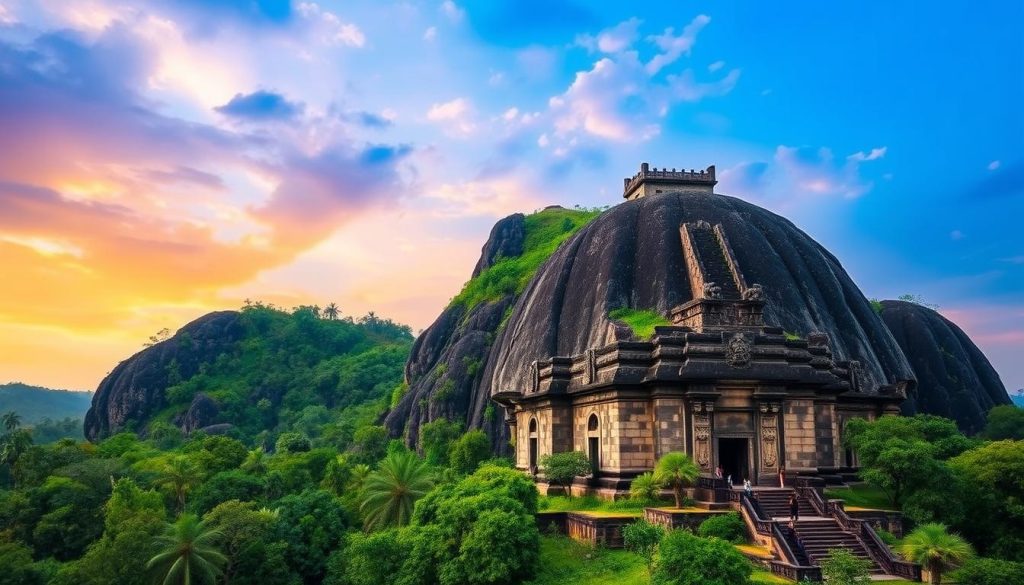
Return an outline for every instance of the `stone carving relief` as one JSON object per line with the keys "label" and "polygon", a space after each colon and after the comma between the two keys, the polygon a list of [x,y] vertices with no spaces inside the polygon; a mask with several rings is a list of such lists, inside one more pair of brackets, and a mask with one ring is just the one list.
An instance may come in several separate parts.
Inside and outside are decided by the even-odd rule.
{"label": "stone carving relief", "polygon": [[698,403],[694,405],[693,425],[694,431],[694,450],[695,460],[702,470],[710,470],[711,464],[711,419],[710,412],[714,409],[710,404],[704,405]]}
{"label": "stone carving relief", "polygon": [[761,442],[762,468],[775,468],[778,463],[778,443],[777,439],[778,419],[778,405],[761,405]]}
{"label": "stone carving relief", "polygon": [[703,285],[703,297],[706,299],[722,299],[721,287],[713,282],[708,282]]}
{"label": "stone carving relief", "polygon": [[751,342],[741,333],[735,333],[726,344],[725,359],[727,363],[733,367],[745,367],[751,362],[753,352]]}
{"label": "stone carving relief", "polygon": [[756,283],[744,290],[742,296],[743,300],[752,301],[760,301],[764,300],[764,290],[762,285]]}

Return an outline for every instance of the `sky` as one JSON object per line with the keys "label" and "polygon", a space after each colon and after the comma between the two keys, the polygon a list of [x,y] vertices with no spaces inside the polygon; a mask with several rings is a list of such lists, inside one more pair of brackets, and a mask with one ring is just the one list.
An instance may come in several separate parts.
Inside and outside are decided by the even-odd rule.
{"label": "sky", "polygon": [[739,196],[784,215],[832,251],[869,298],[918,295],[968,332],[991,359],[1010,392],[1024,385],[1024,72],[1024,4],[1017,2],[577,2],[558,0],[403,2],[252,0],[0,0],[0,380],[88,390],[160,328],[174,329],[211,310],[240,307],[246,298],[291,306],[335,302],[347,316],[374,311],[422,330],[429,325],[468,277],[495,220],[548,205],[606,206],[620,203],[622,180],[646,160],[657,167],[718,168],[718,192]]}

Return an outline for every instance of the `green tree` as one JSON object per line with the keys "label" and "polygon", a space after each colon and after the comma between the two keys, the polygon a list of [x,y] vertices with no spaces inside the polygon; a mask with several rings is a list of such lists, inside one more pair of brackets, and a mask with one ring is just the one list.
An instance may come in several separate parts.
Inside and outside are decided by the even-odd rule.
{"label": "green tree", "polygon": [[342,554],[332,555],[325,585],[393,585],[399,582],[407,551],[400,540],[398,530],[390,529],[369,534],[355,533],[349,536],[347,547]]}
{"label": "green tree", "polygon": [[184,511],[187,496],[201,481],[201,474],[196,464],[188,456],[175,456],[165,463],[161,471],[157,484],[165,487],[172,492],[176,507],[179,512]]}
{"label": "green tree", "polygon": [[371,474],[364,482],[360,509],[363,514],[366,527],[372,529],[405,525],[411,519],[415,502],[433,487],[433,476],[426,463],[411,452],[398,452],[390,455],[382,461],[377,471]]}
{"label": "green tree", "polygon": [[331,553],[343,544],[346,530],[351,526],[350,516],[338,500],[327,491],[310,489],[298,494],[288,495],[278,500],[274,506],[279,514],[274,526],[274,539],[283,541],[286,545],[285,557],[292,572],[300,576],[304,583],[311,585],[322,582],[326,571],[326,562]]}
{"label": "green tree", "polygon": [[1024,409],[1013,405],[1000,405],[991,409],[988,414],[984,435],[988,438],[994,440],[1002,440],[1006,439],[1019,440],[1024,439]]}
{"label": "green tree", "polygon": [[219,544],[227,559],[223,569],[223,583],[234,585],[288,585],[298,580],[291,574],[284,557],[285,543],[272,538],[273,527],[278,517],[277,512],[263,508],[258,508],[255,503],[232,500],[220,504],[203,517],[207,525],[221,533]]}
{"label": "green tree", "polygon": [[215,542],[222,536],[218,531],[210,529],[194,514],[184,514],[176,521],[168,525],[157,541],[161,548],[159,553],[152,557],[147,564],[147,569],[152,571],[159,583],[164,585],[213,584],[221,573],[223,565],[228,561],[217,547]]}
{"label": "green tree", "polygon": [[287,432],[281,434],[278,438],[275,444],[275,451],[279,453],[283,453],[287,454],[305,452],[311,450],[311,445],[310,440],[302,434],[294,432]]}
{"label": "green tree", "polygon": [[428,463],[435,466],[446,466],[448,462],[448,453],[452,443],[458,439],[462,432],[462,425],[444,418],[439,418],[435,420],[425,424],[420,429],[420,439],[419,443],[423,451],[424,456]]}
{"label": "green tree", "polygon": [[550,482],[563,487],[567,495],[571,497],[571,484],[575,477],[588,475],[593,472],[592,466],[586,455],[578,450],[573,452],[552,453],[542,457],[540,463],[544,471],[545,478]]}
{"label": "green tree", "polygon": [[639,519],[623,528],[624,545],[626,549],[639,555],[644,559],[649,578],[653,575],[654,563],[659,544],[664,536],[664,528],[650,523],[643,519]]}
{"label": "green tree", "polygon": [[870,562],[854,555],[846,549],[830,549],[826,558],[821,563],[822,574],[829,585],[858,585],[870,583]]}
{"label": "green tree", "polygon": [[450,445],[448,457],[451,468],[459,473],[470,474],[484,461],[492,456],[490,440],[483,431],[477,429],[466,432]]}
{"label": "green tree", "polygon": [[15,431],[21,426],[21,417],[16,411],[9,411],[0,416],[0,423],[5,431],[8,433]]}
{"label": "green tree", "polygon": [[953,518],[953,524],[957,531],[969,539],[984,556],[995,556],[1009,560],[1024,561],[1024,471],[1024,441],[1003,440],[989,443],[966,452],[950,460],[949,467],[962,486],[962,496],[954,507],[960,511],[959,518]]}
{"label": "green tree", "polygon": [[488,509],[480,512],[459,545],[459,554],[443,573],[460,575],[459,582],[475,585],[509,585],[521,583],[533,577],[539,557],[536,523],[531,517],[512,510]]}
{"label": "green tree", "polygon": [[258,447],[248,451],[244,460],[240,467],[244,470],[255,475],[261,475],[267,472],[266,452],[262,448]]}
{"label": "green tree", "polygon": [[958,569],[952,573],[953,580],[960,585],[1024,585],[1024,563],[1008,561],[998,559],[974,558],[967,561]]}
{"label": "green tree", "polygon": [[945,525],[938,523],[930,523],[920,526],[904,538],[903,542],[897,546],[897,552],[907,560],[919,564],[928,569],[930,576],[930,582],[934,585],[941,583],[942,573],[961,564],[973,556],[973,550],[970,544],[959,535],[949,533]]}
{"label": "green tree", "polygon": [[713,516],[703,521],[698,527],[697,534],[702,537],[716,537],[734,544],[743,544],[746,540],[746,529],[743,521],[739,514],[735,512],[730,512]]}
{"label": "green tree", "polygon": [[0,567],[4,567],[0,572],[0,585],[41,585],[45,584],[44,576],[33,562],[31,549],[18,542],[1,542],[0,547]]}
{"label": "green tree", "polygon": [[646,472],[633,479],[630,485],[630,497],[635,500],[648,502],[657,501],[660,497],[661,491],[664,487],[662,483],[655,478],[653,472]]}
{"label": "green tree", "polygon": [[684,487],[696,481],[700,474],[700,469],[689,456],[681,452],[671,452],[663,456],[656,464],[654,472],[654,479],[672,488],[676,508],[682,508],[684,499]]}
{"label": "green tree", "polygon": [[353,444],[350,450],[354,462],[373,465],[385,457],[389,440],[387,429],[382,426],[366,426],[357,430],[353,437]]}
{"label": "green tree", "polygon": [[743,555],[736,550],[732,544],[716,538],[702,538],[695,536],[684,530],[675,530],[668,533],[659,546],[659,553],[653,581],[656,585],[746,585],[753,568]]}
{"label": "green tree", "polygon": [[203,482],[194,491],[188,508],[200,515],[211,510],[219,504],[230,500],[253,501],[261,499],[266,485],[262,479],[237,470],[219,472]]}

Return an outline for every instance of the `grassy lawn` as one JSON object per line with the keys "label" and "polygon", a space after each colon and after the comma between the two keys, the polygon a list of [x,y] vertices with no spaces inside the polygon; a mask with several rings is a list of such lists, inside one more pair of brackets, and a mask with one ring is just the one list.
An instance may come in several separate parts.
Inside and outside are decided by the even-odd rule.
{"label": "grassy lawn", "polygon": [[639,556],[624,550],[614,550],[592,547],[563,536],[543,536],[541,540],[540,559],[540,570],[536,579],[529,584],[536,585],[556,585],[577,584],[604,585],[647,585],[649,581],[645,564]]}
{"label": "grassy lawn", "polygon": [[829,488],[825,490],[826,497],[846,500],[845,501],[847,509],[854,508],[885,510],[891,510],[892,507],[885,493],[876,487],[865,484],[854,484],[850,486],[842,488]]}
{"label": "grassy lawn", "polygon": [[[541,536],[540,569],[536,579],[526,585],[565,585],[569,584],[594,585],[648,585],[650,582],[644,562],[638,555],[626,551],[592,547],[564,536]],[[758,585],[778,585],[793,583],[762,569],[755,569],[751,576],[750,583]]]}
{"label": "grassy lawn", "polygon": [[540,496],[538,504],[539,510],[545,512],[582,511],[595,512],[642,513],[644,508],[663,504],[663,502],[652,502],[629,500],[610,501],[592,496],[581,496],[570,498],[563,496]]}

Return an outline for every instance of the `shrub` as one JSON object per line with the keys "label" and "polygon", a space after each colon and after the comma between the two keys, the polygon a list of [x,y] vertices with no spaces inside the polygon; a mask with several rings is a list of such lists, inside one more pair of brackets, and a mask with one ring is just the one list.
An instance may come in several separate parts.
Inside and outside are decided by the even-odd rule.
{"label": "shrub", "polygon": [[961,585],[1024,585],[1024,563],[996,559],[976,558],[966,562],[962,567],[952,573],[953,580]]}
{"label": "shrub", "polygon": [[821,564],[822,575],[830,585],[855,585],[870,582],[870,562],[855,556],[846,549],[832,549],[825,560]]}
{"label": "shrub", "polygon": [[745,542],[745,526],[739,514],[730,511],[729,513],[713,516],[707,519],[700,524],[697,532],[700,537],[716,537],[735,544],[741,544]]}
{"label": "shrub", "polygon": [[291,432],[281,433],[275,444],[275,450],[279,453],[295,453],[309,451],[312,446],[308,438],[299,433]]}
{"label": "shrub", "polygon": [[697,537],[683,530],[676,530],[669,533],[662,541],[659,547],[659,556],[653,580],[656,585],[747,585],[752,568],[747,559],[730,544],[720,539]]}
{"label": "shrub", "polygon": [[624,544],[625,548],[639,555],[644,559],[649,575],[653,573],[654,558],[660,542],[664,535],[664,529],[660,526],[651,524],[645,520],[641,519],[626,526],[623,530]]}
{"label": "shrub", "polygon": [[663,484],[655,478],[652,472],[646,472],[634,478],[630,485],[630,497],[635,500],[651,502],[659,499]]}
{"label": "shrub", "polygon": [[481,463],[492,456],[490,441],[484,432],[478,429],[465,433],[450,445],[448,457],[451,468],[460,473],[469,474],[476,470]]}
{"label": "shrub", "polygon": [[540,463],[549,482],[554,483],[566,488],[567,495],[571,495],[569,487],[575,477],[587,475],[593,472],[590,462],[584,453],[577,451],[556,453],[543,456]]}

